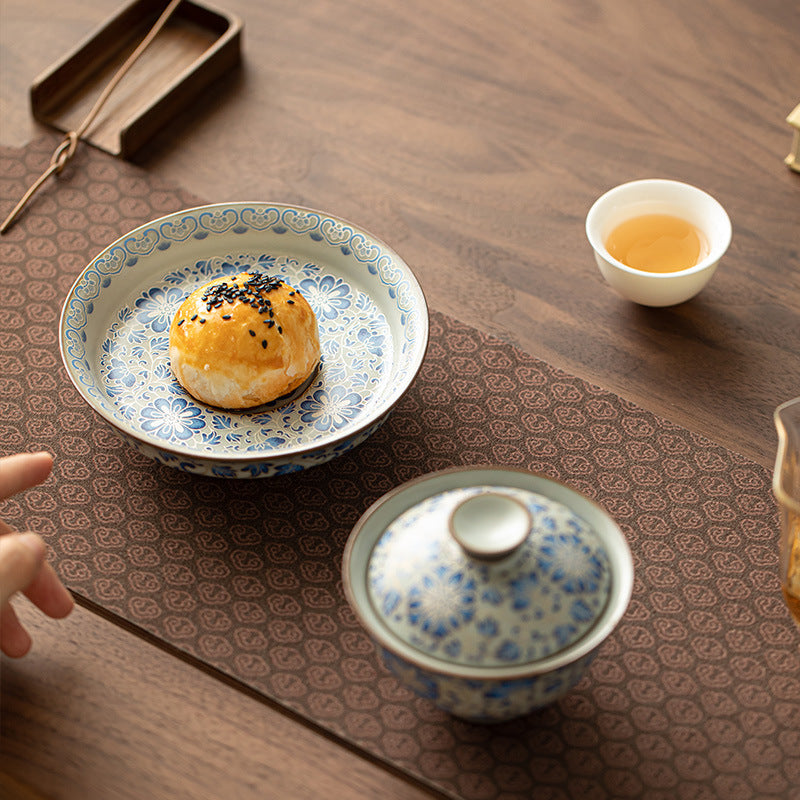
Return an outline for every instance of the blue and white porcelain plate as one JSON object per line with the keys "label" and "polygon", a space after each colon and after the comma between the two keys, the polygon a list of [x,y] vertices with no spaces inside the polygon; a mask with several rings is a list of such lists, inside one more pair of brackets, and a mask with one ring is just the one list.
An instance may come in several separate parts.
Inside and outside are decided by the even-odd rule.
{"label": "blue and white porcelain plate", "polygon": [[[423,293],[410,268],[383,243],[349,223],[318,211],[276,204],[232,203],[189,209],[143,225],[111,244],[86,267],[66,297],[59,328],[62,357],[70,379],[90,406],[141,452],[163,463],[189,472],[222,477],[264,477],[299,470],[328,460],[358,445],[379,426],[408,388],[421,366],[428,340],[428,312]],[[317,316],[322,354],[320,368],[308,386],[285,404],[242,411],[227,411],[201,404],[184,391],[171,372],[168,354],[169,325],[179,305],[194,289],[221,275],[232,275],[245,270],[279,276],[303,293]]]}

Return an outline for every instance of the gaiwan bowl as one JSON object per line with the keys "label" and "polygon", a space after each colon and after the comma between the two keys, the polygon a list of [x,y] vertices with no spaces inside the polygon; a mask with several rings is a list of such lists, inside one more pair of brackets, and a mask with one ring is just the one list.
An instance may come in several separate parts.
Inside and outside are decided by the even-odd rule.
{"label": "gaiwan bowl", "polygon": [[[732,226],[726,211],[716,199],[697,187],[678,181],[659,179],[645,179],[622,184],[608,191],[595,201],[586,217],[586,235],[593,249],[597,266],[607,283],[623,297],[641,305],[656,307],[672,306],[687,301],[699,293],[710,281],[729,246],[732,236]],[[616,259],[610,254],[606,243],[609,235],[617,226],[632,218],[651,214],[669,215],[690,222],[700,232],[706,243],[705,253],[695,265],[679,271],[659,273],[635,269]]]}
{"label": "gaiwan bowl", "polygon": [[559,482],[525,471],[488,466],[453,469],[432,473],[398,487],[373,504],[357,522],[346,544],[343,561],[343,582],[349,604],[378,647],[384,664],[403,684],[455,716],[475,722],[502,722],[554,702],[572,689],[625,612],[632,592],[633,563],[626,539],[611,517],[585,496]]}

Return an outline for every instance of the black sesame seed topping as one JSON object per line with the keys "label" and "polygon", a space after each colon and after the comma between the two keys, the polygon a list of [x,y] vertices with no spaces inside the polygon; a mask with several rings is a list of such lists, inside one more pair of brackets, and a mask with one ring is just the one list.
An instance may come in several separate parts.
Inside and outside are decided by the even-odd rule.
{"label": "black sesame seed topping", "polygon": [[206,321],[206,319],[202,318],[199,321],[200,324],[204,324]]}
{"label": "black sesame seed topping", "polygon": [[191,317],[190,321],[193,321],[197,319],[198,315],[196,314]]}
{"label": "black sesame seed topping", "polygon": [[267,342],[266,340],[262,340],[261,345],[263,349],[266,349],[267,347]]}
{"label": "black sesame seed topping", "polygon": [[243,284],[237,283],[237,278],[218,282],[207,289],[202,296],[202,300],[206,303],[207,311],[220,306],[224,302],[232,303],[241,302],[249,304],[263,314],[270,308],[271,302],[265,295],[280,288],[284,283],[281,279],[263,273],[249,272]]}
{"label": "black sesame seed topping", "polygon": [[292,300],[287,300],[287,304],[294,304],[294,301]]}
{"label": "black sesame seed topping", "polygon": [[230,314],[226,314],[222,316],[223,321],[224,320],[228,320],[231,319],[231,315]]}
{"label": "black sesame seed topping", "polygon": [[280,326],[278,326],[278,333],[281,334],[282,334],[282,327]]}
{"label": "black sesame seed topping", "polygon": [[184,322],[186,320],[182,319],[178,321],[177,326],[181,326]]}

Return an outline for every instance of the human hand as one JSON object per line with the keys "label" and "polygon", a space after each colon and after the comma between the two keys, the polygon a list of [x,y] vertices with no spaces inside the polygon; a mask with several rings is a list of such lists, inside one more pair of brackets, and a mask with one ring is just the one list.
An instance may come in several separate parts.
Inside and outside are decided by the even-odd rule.
{"label": "human hand", "polygon": [[[46,560],[46,546],[42,538],[32,532],[16,533],[0,519],[0,651],[11,657],[22,657],[31,647],[31,638],[18,619],[10,601],[12,596],[20,591],[44,613],[54,618],[67,617],[74,605],[73,598],[60,581],[53,568]],[[52,466],[52,458],[47,452],[18,454],[0,458],[0,502],[18,493],[41,483],[49,476]]]}

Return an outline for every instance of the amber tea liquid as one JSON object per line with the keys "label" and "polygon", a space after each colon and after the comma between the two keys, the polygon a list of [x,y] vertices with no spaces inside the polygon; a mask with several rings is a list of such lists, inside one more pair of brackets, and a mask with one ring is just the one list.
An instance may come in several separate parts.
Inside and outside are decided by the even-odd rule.
{"label": "amber tea liquid", "polygon": [[782,582],[782,589],[785,601],[796,622],[800,625],[800,517],[789,513],[788,526],[788,538],[786,554],[786,567]]}
{"label": "amber tea liquid", "polygon": [[708,254],[709,249],[704,235],[692,224],[675,216],[664,214],[647,214],[627,220],[616,227],[606,240],[606,247],[611,256],[632,268],[647,272],[664,273],[680,271],[694,266]]}

